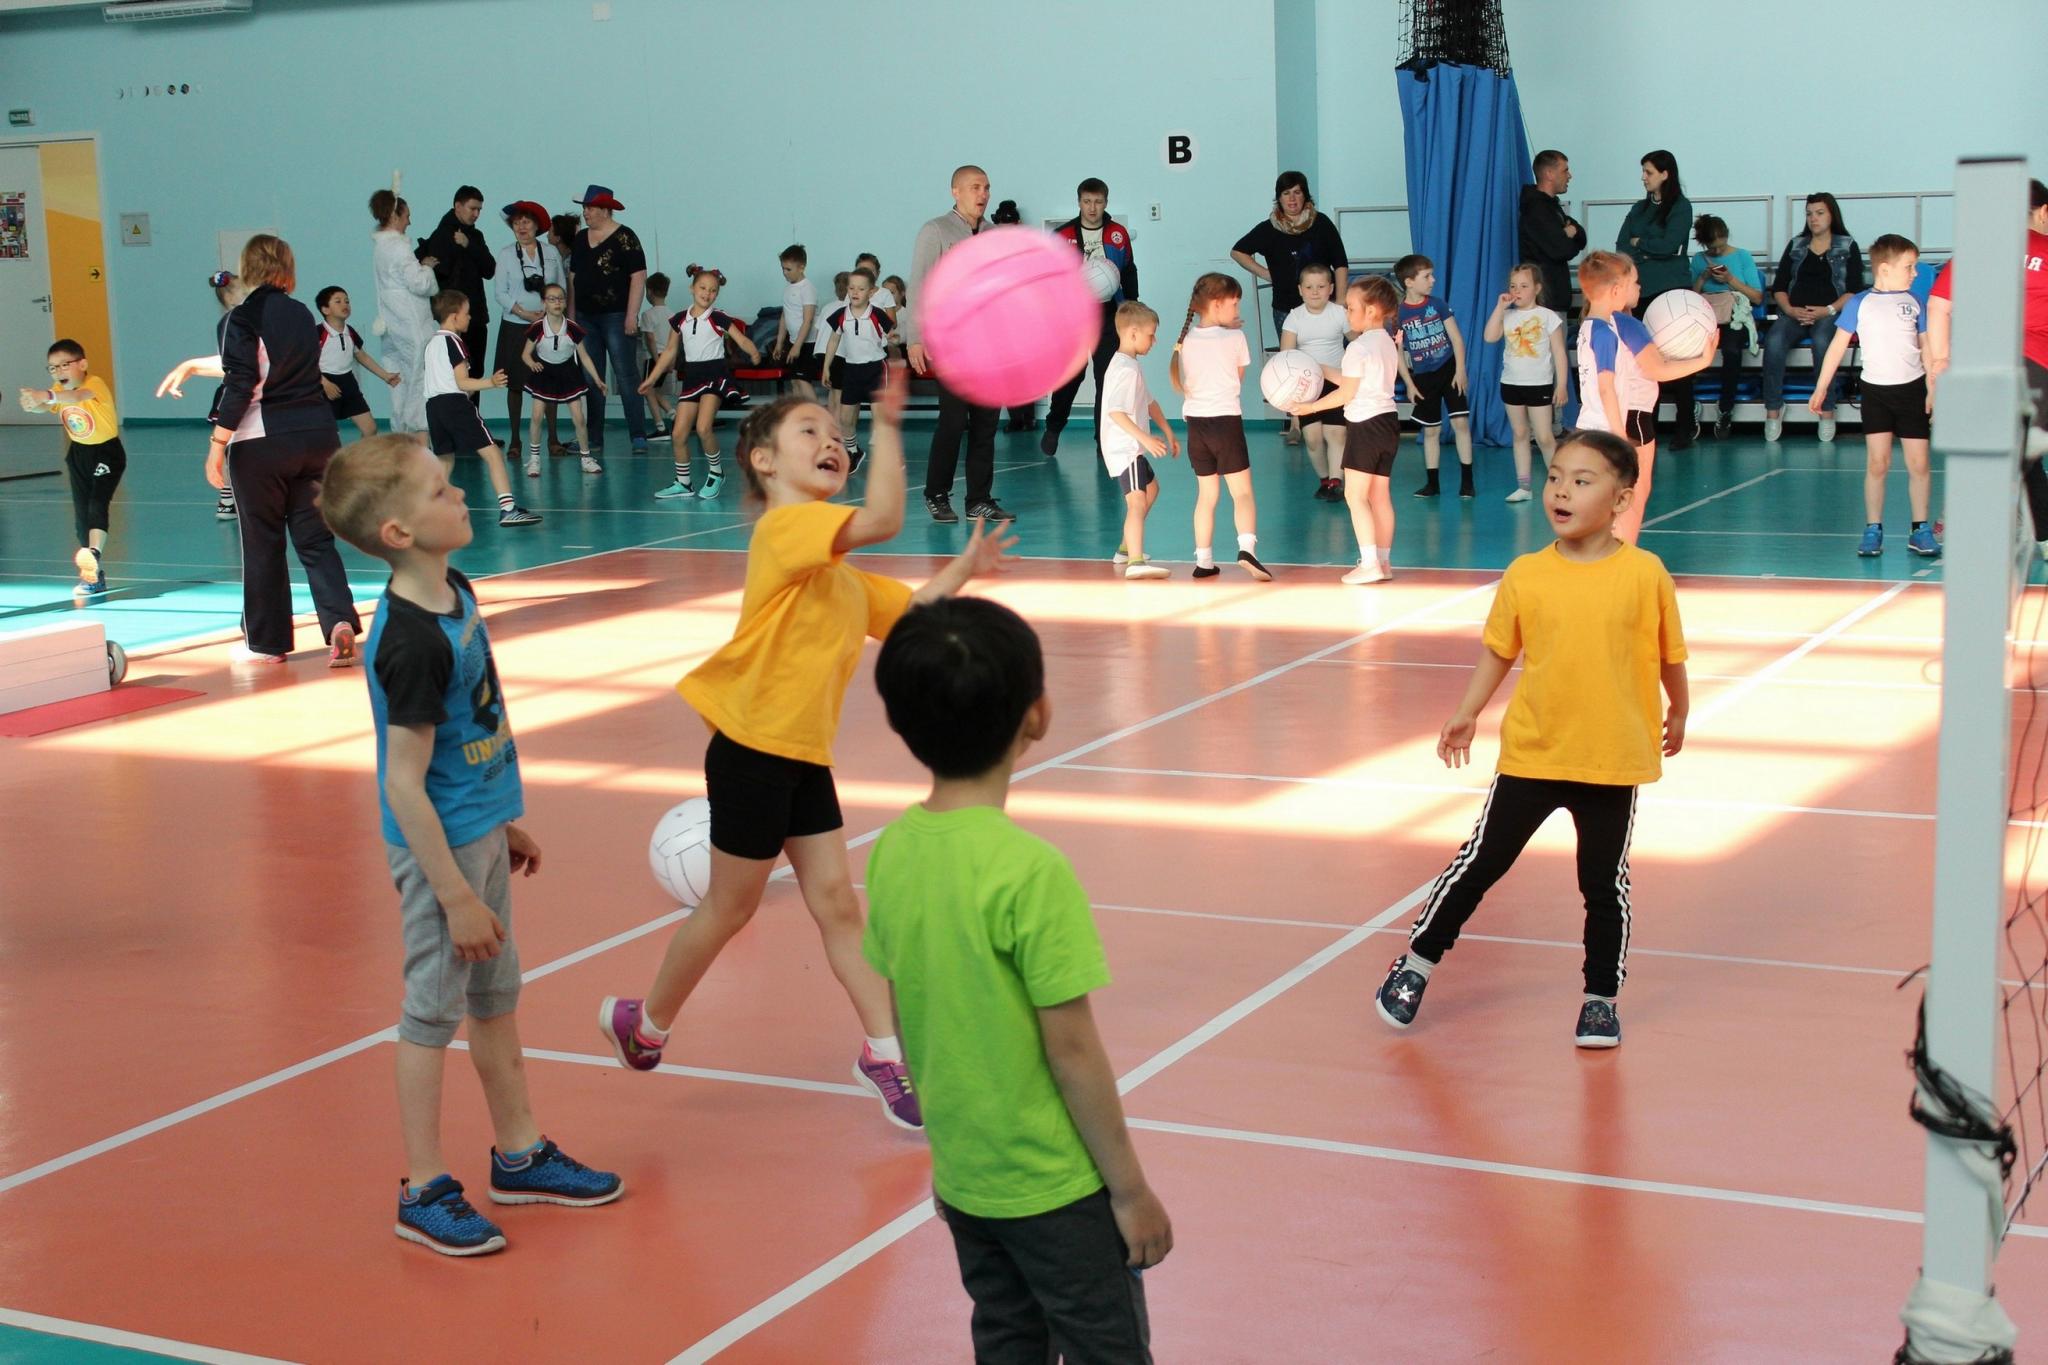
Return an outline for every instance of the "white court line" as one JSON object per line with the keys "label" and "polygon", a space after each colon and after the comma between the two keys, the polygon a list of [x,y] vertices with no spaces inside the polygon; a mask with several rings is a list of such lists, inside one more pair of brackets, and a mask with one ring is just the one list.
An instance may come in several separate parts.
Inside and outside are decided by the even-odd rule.
{"label": "white court line", "polygon": [[[389,1027],[345,1045],[24,1170],[0,1179],[0,1194],[55,1173],[340,1060],[396,1035]],[[1121,729],[1026,769],[1012,778],[1015,782],[1187,713],[1270,678],[1461,601],[1494,586],[1490,583],[1450,595],[1397,617],[1384,624],[1270,670],[1247,683],[1237,684]],[[690,912],[679,909],[522,973],[522,984],[532,982],[679,921]],[[849,848],[872,842],[882,832],[879,826],[848,841]],[[786,863],[770,875],[774,879],[786,879],[794,874]]]}
{"label": "white court line", "polygon": [[72,1339],[154,1353],[169,1357],[218,1365],[290,1365],[273,1357],[264,1357],[53,1317],[0,1308],[0,1324]]}
{"label": "white court line", "polygon": [[[1785,687],[1832,690],[1922,691],[1937,692],[1942,689],[1939,684],[1875,682],[1864,680],[1807,679],[1771,679],[1769,685]],[[1470,671],[1473,664],[1371,659],[1329,659],[1319,661],[1320,666],[1364,668],[1402,668]],[[1688,681],[1742,682],[1748,675],[1707,674],[1688,670]],[[1511,674],[1521,673],[1523,667],[1518,664],[1509,669]]]}
{"label": "white court line", "polygon": [[[1924,1220],[1920,1212],[1663,1181],[1644,1180],[1436,1154],[1332,1140],[1135,1118],[1126,1120],[1132,1129],[1366,1158],[1422,1166],[1490,1174],[1628,1192],[1655,1194],[1792,1211],[1821,1213],[1881,1221],[1918,1224]],[[2048,1227],[2015,1224],[2011,1233],[2032,1238],[2048,1238]]]}
{"label": "white court line", "polygon": [[1646,531],[1659,524],[1763,482],[1784,472],[1784,469],[1774,469],[1643,522],[1640,528]]}
{"label": "white court line", "polygon": [[1706,704],[1693,711],[1689,721],[1691,728],[1703,725],[1726,710],[1760,686],[1860,621],[1887,605],[1911,586],[1911,582],[1899,582],[1845,614],[1808,640],[1756,672],[1746,680],[1709,699]]}

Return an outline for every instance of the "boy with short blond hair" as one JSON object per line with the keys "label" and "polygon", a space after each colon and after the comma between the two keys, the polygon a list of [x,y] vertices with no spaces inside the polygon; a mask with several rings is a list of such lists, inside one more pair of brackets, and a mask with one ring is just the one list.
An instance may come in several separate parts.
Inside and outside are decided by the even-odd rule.
{"label": "boy with short blond hair", "polygon": [[[1104,423],[1099,434],[1103,463],[1125,499],[1123,538],[1112,561],[1128,580],[1162,579],[1171,576],[1167,567],[1150,562],[1145,549],[1143,526],[1161,488],[1147,456],[1180,456],[1180,442],[1157,401],[1151,397],[1137,358],[1148,353],[1155,342],[1159,321],[1156,311],[1132,299],[1117,305],[1112,315],[1119,346],[1103,370],[1099,402]],[[1160,436],[1150,434],[1156,424]]]}
{"label": "boy with short blond hair", "polygon": [[524,811],[517,755],[484,622],[472,587],[448,561],[473,535],[463,493],[415,433],[377,435],[343,448],[327,466],[319,510],[337,535],[392,568],[363,652],[375,733],[382,824],[389,868],[400,897],[405,969],[404,1004],[396,1033],[399,1110],[408,1167],[398,1203],[396,1235],[450,1256],[473,1256],[504,1248],[503,1232],[468,1203],[441,1155],[440,1117],[444,1053],[467,1014],[470,1053],[495,1127],[489,1195],[498,1204],[549,1203],[581,1207],[611,1202],[623,1191],[620,1177],[576,1163],[540,1132],[531,1112],[514,1010],[522,981],[511,924],[510,877],[537,873],[542,851],[516,821]]}

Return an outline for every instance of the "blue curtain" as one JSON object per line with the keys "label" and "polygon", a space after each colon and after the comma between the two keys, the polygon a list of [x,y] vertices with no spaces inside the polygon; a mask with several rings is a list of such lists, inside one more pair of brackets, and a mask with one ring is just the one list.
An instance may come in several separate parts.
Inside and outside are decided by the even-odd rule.
{"label": "blue curtain", "polygon": [[1452,307],[1465,342],[1472,428],[1478,443],[1506,446],[1512,434],[1498,393],[1502,348],[1482,342],[1483,327],[1518,255],[1518,205],[1521,186],[1531,179],[1530,155],[1514,78],[1486,68],[1443,64],[1396,72],[1403,119],[1412,250],[1431,257],[1437,268],[1437,291]]}

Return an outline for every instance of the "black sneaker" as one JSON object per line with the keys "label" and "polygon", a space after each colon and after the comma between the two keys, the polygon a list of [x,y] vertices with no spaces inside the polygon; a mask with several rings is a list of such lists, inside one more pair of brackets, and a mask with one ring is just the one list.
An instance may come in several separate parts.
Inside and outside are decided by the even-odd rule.
{"label": "black sneaker", "polygon": [[1461,498],[1470,499],[1476,496],[1474,484],[1469,468],[1461,479],[1459,494]]}
{"label": "black sneaker", "polygon": [[235,501],[231,498],[223,497],[216,502],[215,516],[218,521],[232,521],[237,520],[237,510]]}
{"label": "black sneaker", "polygon": [[1060,431],[1048,426],[1040,437],[1039,447],[1043,455],[1048,458],[1056,458]]}
{"label": "black sneaker", "polygon": [[1432,477],[1422,487],[1415,490],[1412,496],[1420,498],[1440,496],[1440,487],[1436,478]]}
{"label": "black sneaker", "polygon": [[1004,509],[991,498],[969,503],[967,510],[968,519],[1006,523],[1015,522],[1015,516]]}
{"label": "black sneaker", "polygon": [[1713,430],[1714,437],[1718,440],[1725,440],[1732,434],[1732,417],[1728,412],[1723,412],[1717,417]]}
{"label": "black sneaker", "polygon": [[1586,1000],[1582,1006],[1577,1022],[1575,1039],[1576,1047],[1588,1049],[1604,1049],[1617,1047],[1621,1040],[1621,1030],[1615,1006],[1602,1000]]}
{"label": "black sneaker", "polygon": [[1198,563],[1192,571],[1192,576],[1197,579],[1212,578],[1220,576],[1220,567],[1214,564],[1202,565]]}
{"label": "black sneaker", "polygon": [[846,446],[849,463],[847,472],[849,477],[859,469],[865,458],[865,449],[856,443]]}
{"label": "black sneaker", "polygon": [[1273,575],[1249,550],[1240,550],[1237,556],[1238,563],[1248,573],[1257,580],[1263,582],[1271,582]]}
{"label": "black sneaker", "polygon": [[1419,1010],[1421,1000],[1427,985],[1427,978],[1408,967],[1408,956],[1404,954],[1393,961],[1385,980],[1375,995],[1375,1009],[1383,1020],[1396,1029],[1406,1029],[1412,1024]]}
{"label": "black sneaker", "polygon": [[537,524],[543,520],[542,515],[516,505],[500,513],[499,526],[505,527]]}
{"label": "black sneaker", "polygon": [[927,510],[934,522],[950,524],[958,522],[960,518],[953,508],[949,495],[927,495],[925,499]]}

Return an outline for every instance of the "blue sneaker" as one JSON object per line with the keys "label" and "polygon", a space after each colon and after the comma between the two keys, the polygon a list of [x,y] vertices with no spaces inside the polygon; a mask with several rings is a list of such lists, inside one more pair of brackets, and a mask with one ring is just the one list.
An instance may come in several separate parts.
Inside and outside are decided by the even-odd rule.
{"label": "blue sneaker", "polygon": [[1575,1038],[1576,1046],[1583,1049],[1607,1049],[1617,1047],[1621,1040],[1621,1030],[1615,1005],[1601,1000],[1588,1000],[1583,1003],[1577,1022]]}
{"label": "blue sneaker", "polygon": [[1419,1010],[1420,1002],[1427,985],[1427,977],[1409,968],[1407,955],[1403,954],[1392,962],[1387,976],[1375,997],[1375,1010],[1385,1022],[1398,1029],[1406,1029],[1412,1024]]}
{"label": "blue sneaker", "polygon": [[643,437],[632,439],[631,446],[633,455],[646,455],[649,450],[649,441]]}
{"label": "blue sneaker", "polygon": [[1941,556],[1942,548],[1936,539],[1931,526],[1924,524],[1910,533],[1907,549],[1913,554],[1929,558]]}
{"label": "blue sneaker", "polygon": [[596,1206],[617,1199],[623,1191],[623,1180],[616,1174],[593,1170],[566,1155],[551,1141],[543,1138],[538,1149],[512,1163],[493,1147],[489,1199],[498,1204],[546,1203],[580,1207]]}
{"label": "blue sneaker", "polygon": [[1865,526],[1857,550],[1858,557],[1876,557],[1880,555],[1883,547],[1883,529],[1881,523],[1872,523]]}
{"label": "blue sneaker", "polygon": [[416,1191],[402,1181],[395,1234],[448,1256],[474,1256],[502,1250],[507,1242],[500,1229],[474,1209],[463,1196],[463,1185],[444,1173]]}

